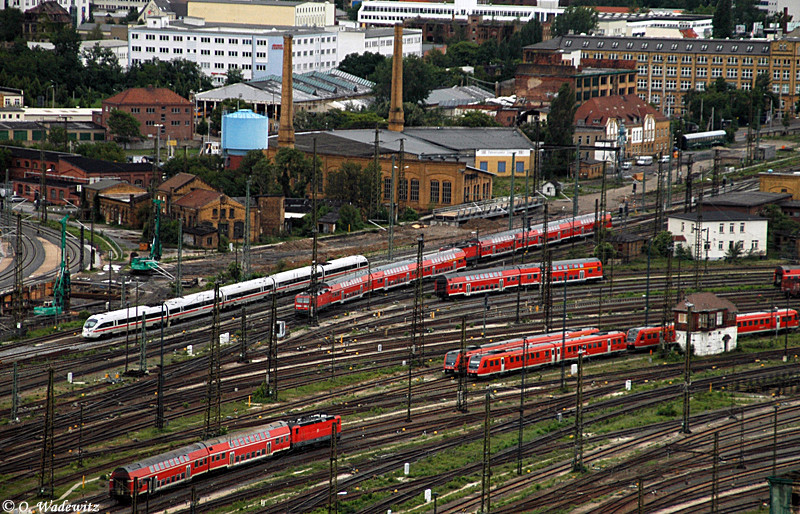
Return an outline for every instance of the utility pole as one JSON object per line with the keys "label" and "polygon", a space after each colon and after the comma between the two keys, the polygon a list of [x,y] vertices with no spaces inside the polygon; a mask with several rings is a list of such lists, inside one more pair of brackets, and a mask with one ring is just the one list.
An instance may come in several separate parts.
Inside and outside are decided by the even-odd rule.
{"label": "utility pole", "polygon": [[491,460],[490,433],[491,411],[490,403],[491,395],[491,391],[487,385],[485,396],[484,442],[483,449],[483,461],[481,491],[481,507],[480,512],[483,514],[488,514],[490,510],[491,476]]}
{"label": "utility pole", "polygon": [[580,144],[576,142],[575,149],[576,154],[575,161],[574,181],[573,214],[573,221],[578,215],[579,188],[579,184],[578,179],[579,179],[580,157]]}
{"label": "utility pole", "polygon": [[43,431],[43,445],[41,462],[39,495],[43,497],[51,499],[54,495],[54,403],[55,398],[54,393],[54,370],[51,366],[48,370],[48,381],[46,403],[45,417]]}
{"label": "utility pole", "polygon": [[40,202],[40,219],[43,224],[47,222],[47,210],[46,206],[47,202],[46,177],[46,166],[44,150],[44,144],[47,139],[47,131],[46,126],[42,125],[43,138],[40,144],[40,163],[41,167],[40,188],[39,200]]}
{"label": "utility pole", "polygon": [[247,337],[248,339],[247,328],[247,317],[246,306],[242,306],[241,317],[240,344],[240,351],[239,362],[245,363],[248,362],[247,348],[248,344]]}
{"label": "utility pole", "polygon": [[661,329],[659,332],[659,348],[662,355],[666,355],[665,335],[665,331],[667,328],[669,318],[672,312],[672,305],[671,288],[672,282],[671,278],[672,266],[672,261],[674,250],[674,245],[670,243],[667,255],[667,267],[665,276],[664,295],[661,324]]}
{"label": "utility pole", "polygon": [[12,403],[10,421],[13,423],[17,421],[18,415],[18,405],[19,401],[18,392],[18,363],[16,360],[13,364],[12,393]]}
{"label": "utility pole", "polygon": [[317,235],[318,230],[316,193],[317,189],[317,175],[316,166],[317,162],[316,145],[316,136],[313,140],[313,154],[312,177],[312,256],[310,286],[311,292],[311,303],[309,311],[311,319],[310,321],[312,326],[318,326],[317,307],[317,285],[318,261],[317,246],[318,242]]}
{"label": "utility pole", "polygon": [[566,361],[566,349],[565,345],[566,333],[566,307],[567,291],[566,284],[567,286],[566,273],[563,280],[563,294],[562,317],[562,335],[561,354],[559,359],[561,362],[561,379],[560,386],[563,391],[566,387],[565,371]]}
{"label": "utility pole", "polygon": [[417,239],[418,248],[417,253],[417,261],[415,289],[414,308],[412,324],[412,334],[411,355],[417,354],[417,344],[419,344],[420,365],[424,364],[424,308],[423,285],[423,270],[422,265],[423,259],[424,237],[421,233]]}
{"label": "utility pole", "polygon": [[[176,294],[178,297],[182,296],[182,228],[183,220],[180,216],[178,220],[179,222],[178,229],[179,231],[178,244],[176,282]],[[249,251],[245,254],[248,255],[248,264],[249,262]]]}
{"label": "utility pole", "polygon": [[278,363],[277,340],[277,313],[276,292],[272,294],[271,316],[271,322],[268,357],[267,388],[272,399],[278,401]]}
{"label": "utility pole", "polygon": [[391,174],[390,191],[389,214],[388,248],[388,259],[393,260],[393,248],[394,226],[395,188],[395,156],[392,154],[391,163]]}
{"label": "utility pole", "polygon": [[380,132],[377,124],[375,129],[374,150],[374,156],[373,158],[375,178],[374,176],[375,183],[373,187],[374,200],[373,205],[373,217],[377,217],[379,210],[382,186],[381,181],[382,176],[380,168],[379,157],[379,145],[380,141],[379,136]]}
{"label": "utility pole", "polygon": [[719,176],[720,154],[720,149],[714,149],[714,155],[712,175],[712,179],[711,196],[717,196],[719,193]]}
{"label": "utility pole", "polygon": [[17,335],[21,337],[23,333],[24,310],[23,305],[24,301],[23,296],[23,255],[21,214],[17,214],[16,221],[15,258],[13,311]]}
{"label": "utility pole", "polygon": [[695,249],[694,269],[695,267],[694,286],[695,290],[699,292],[699,277],[700,263],[702,254],[701,251],[703,244],[702,234],[704,230],[703,228],[702,201],[698,200],[697,205],[697,220],[694,228],[695,234]]}
{"label": "utility pole", "polygon": [[719,474],[718,470],[719,452],[719,431],[714,431],[714,439],[712,459],[712,483],[711,506],[711,510],[712,514],[718,512],[718,502],[719,498],[718,483]]}
{"label": "utility pole", "polygon": [[689,404],[690,400],[691,371],[692,335],[692,308],[695,306],[686,300],[685,305],[687,309],[686,330],[685,362],[684,377],[683,400],[683,419],[681,433],[687,434],[691,433],[689,426],[690,408]]}
{"label": "utility pole", "polygon": [[[245,217],[245,226],[243,250],[243,257],[242,261],[244,275],[244,279],[248,280],[251,275],[250,242],[251,220],[251,208],[250,189],[251,179],[249,176],[246,183],[246,194]],[[316,165],[314,163],[314,170],[316,169]],[[313,178],[315,179],[315,174]]]}
{"label": "utility pole", "polygon": [[146,313],[142,312],[141,325],[141,338],[140,345],[139,368],[139,376],[143,376],[147,373],[146,350],[146,330],[147,332],[145,314]]}
{"label": "utility pole", "polygon": [[210,346],[209,351],[209,366],[207,384],[205,421],[205,438],[214,437],[220,435],[221,423],[221,388],[220,377],[219,314],[219,285],[217,284],[214,289],[214,300],[213,315]]}
{"label": "utility pole", "polygon": [[163,430],[165,426],[164,411],[164,402],[163,398],[164,390],[164,336],[165,314],[164,303],[161,303],[161,309],[160,332],[160,357],[159,374],[157,388],[157,405],[156,428],[160,430]]}
{"label": "utility pole", "polygon": [[578,372],[576,392],[576,407],[575,430],[575,449],[572,470],[578,472],[586,471],[583,462],[583,412],[582,397],[583,375],[583,350],[579,350],[578,355]]}
{"label": "utility pole", "polygon": [[515,189],[515,156],[516,152],[512,152],[511,171],[510,199],[509,204],[509,218],[508,229],[511,230],[513,229],[514,203]]}
{"label": "utility pole", "polygon": [[541,267],[542,276],[541,280],[542,296],[543,318],[544,332],[548,332],[551,330],[552,318],[552,264],[551,257],[548,246],[548,204],[544,203],[543,222],[542,260]]}
{"label": "utility pole", "polygon": [[647,262],[646,283],[645,306],[645,326],[648,326],[649,322],[649,311],[650,279],[651,261],[652,239],[648,241],[647,248]]}
{"label": "utility pole", "polygon": [[328,514],[334,514],[338,513],[338,464],[337,441],[337,423],[334,421],[331,425],[330,465],[328,504]]}
{"label": "utility pole", "polygon": [[461,342],[460,351],[458,359],[458,367],[457,371],[458,377],[457,410],[461,412],[468,412],[467,401],[468,388],[466,372],[467,368],[466,355],[466,316],[462,316],[461,321]]}
{"label": "utility pole", "polygon": [[525,384],[528,355],[528,344],[526,338],[523,341],[523,349],[522,370],[520,392],[519,422],[518,437],[517,468],[517,475],[522,476],[522,453],[523,438],[524,416]]}

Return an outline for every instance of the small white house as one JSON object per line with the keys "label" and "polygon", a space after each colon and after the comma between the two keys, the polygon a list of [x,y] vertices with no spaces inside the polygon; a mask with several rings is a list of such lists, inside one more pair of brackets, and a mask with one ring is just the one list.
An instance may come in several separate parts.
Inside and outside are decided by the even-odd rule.
{"label": "small white house", "polygon": [[[669,216],[667,229],[672,233],[676,246],[680,244],[696,259],[720,260],[725,258],[727,252],[735,245],[741,247],[743,255],[752,254],[762,256],[766,255],[767,243],[767,233],[768,219],[736,211],[725,211],[704,209],[699,222],[697,212],[673,214]],[[700,243],[699,252],[696,247],[698,232],[700,237]]]}
{"label": "small white house", "polygon": [[554,197],[561,193],[562,188],[562,184],[557,181],[548,181],[542,185],[542,191],[541,189],[542,194],[548,197]]}
{"label": "small white house", "polygon": [[726,299],[718,297],[712,293],[695,293],[688,296],[673,308],[675,328],[676,342],[682,349],[686,350],[688,338],[694,354],[700,356],[717,354],[734,350],[737,346],[737,330],[736,317],[738,310],[734,304]]}

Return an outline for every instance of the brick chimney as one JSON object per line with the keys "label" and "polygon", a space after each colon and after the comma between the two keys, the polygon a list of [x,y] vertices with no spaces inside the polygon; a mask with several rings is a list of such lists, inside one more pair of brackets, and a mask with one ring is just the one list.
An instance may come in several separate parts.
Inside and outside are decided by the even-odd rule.
{"label": "brick chimney", "polygon": [[283,61],[282,78],[281,101],[281,113],[278,134],[278,147],[295,148],[295,136],[293,124],[293,76],[292,47],[292,35],[286,33],[283,38]]}
{"label": "brick chimney", "polygon": [[404,128],[403,93],[403,59],[402,44],[403,26],[397,23],[394,27],[394,40],[392,70],[391,98],[390,105],[388,130],[396,132],[402,132]]}

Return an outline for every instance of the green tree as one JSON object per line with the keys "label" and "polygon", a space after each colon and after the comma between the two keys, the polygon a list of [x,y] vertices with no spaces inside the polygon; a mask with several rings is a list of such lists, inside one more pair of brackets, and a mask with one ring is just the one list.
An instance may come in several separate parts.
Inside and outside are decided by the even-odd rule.
{"label": "green tree", "polygon": [[[569,84],[565,83],[560,88],[557,95],[553,101],[547,120],[544,135],[544,140],[546,144],[557,146],[573,147],[574,117],[577,108],[574,91]],[[543,160],[543,166],[546,175],[551,177],[558,173],[568,172],[572,150],[567,149],[553,151],[551,157]]]}
{"label": "green tree", "polygon": [[117,109],[112,110],[108,120],[108,129],[116,141],[123,144],[124,147],[132,141],[143,137],[140,131],[140,124],[138,120],[129,113]]}
{"label": "green tree", "polygon": [[0,11],[0,41],[7,42],[11,42],[22,37],[22,31],[23,15],[22,11],[16,8],[10,7]]}
{"label": "green tree", "polygon": [[226,74],[226,78],[225,85],[230,85],[243,82],[244,78],[242,70],[238,68],[228,69],[228,71]]}
{"label": "green tree", "polygon": [[378,53],[367,52],[360,54],[355,53],[349,54],[341,61],[338,67],[340,70],[362,78],[366,78],[372,75],[379,64],[386,60],[386,57]]}
{"label": "green tree", "polygon": [[617,255],[614,246],[607,242],[603,242],[595,247],[593,253],[595,258],[599,259],[604,265]]}
{"label": "green tree", "polygon": [[337,223],[337,231],[339,230],[349,232],[364,229],[364,224],[362,212],[357,208],[350,204],[344,204],[339,210],[339,219]]}
{"label": "green tree", "polygon": [[733,36],[732,0],[718,0],[716,6],[712,20],[712,32],[713,38],[729,38]]}
{"label": "green tree", "polygon": [[368,212],[373,203],[376,189],[376,175],[373,164],[365,168],[356,163],[345,161],[338,170],[329,172],[325,191],[328,198],[333,199],[356,206],[363,212]]}
{"label": "green tree", "polygon": [[460,116],[462,117],[454,119],[454,124],[458,126],[469,127],[497,127],[501,125],[494,117],[479,111],[470,111]]}
{"label": "green tree", "polygon": [[193,92],[211,89],[213,84],[210,78],[203,73],[198,64],[184,59],[164,61],[153,59],[149,61],[131,64],[125,78],[125,88],[154,86],[169,88],[177,94],[188,99]]}
{"label": "green tree", "polygon": [[672,233],[668,231],[663,231],[658,233],[656,237],[653,239],[651,249],[651,256],[658,256],[665,257],[669,255],[669,253],[673,251],[673,244]]}
{"label": "green tree", "polygon": [[48,142],[53,146],[51,147],[62,150],[67,146],[67,139],[68,141],[67,131],[61,126],[52,126],[48,131],[47,138]]}
{"label": "green tree", "polygon": [[732,262],[736,262],[740,260],[744,253],[743,246],[741,242],[737,242],[733,244],[730,244],[728,248],[725,253],[725,260]]}
{"label": "green tree", "polygon": [[195,132],[199,135],[204,136],[208,134],[209,129],[209,125],[205,117],[196,124],[195,128]]}
{"label": "green tree", "polygon": [[594,7],[569,5],[563,13],[557,16],[552,23],[551,28],[552,33],[556,36],[563,36],[569,34],[570,31],[575,34],[579,34],[583,33],[590,34],[596,29],[598,22],[598,14]]}
{"label": "green tree", "polygon": [[[421,104],[434,88],[440,86],[444,71],[435,67],[421,58],[412,55],[403,59],[403,102]],[[377,102],[389,101],[391,96],[392,59],[387,59],[379,63],[370,79],[375,83],[374,90]]]}

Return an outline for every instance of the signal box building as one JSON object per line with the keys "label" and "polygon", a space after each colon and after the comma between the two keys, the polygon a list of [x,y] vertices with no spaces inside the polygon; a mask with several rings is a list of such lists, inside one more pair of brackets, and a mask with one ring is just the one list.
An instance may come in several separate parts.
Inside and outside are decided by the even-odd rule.
{"label": "signal box building", "polygon": [[738,309],[732,302],[718,297],[712,293],[697,293],[687,296],[685,300],[673,308],[677,344],[685,351],[687,343],[687,336],[690,335],[690,342],[694,355],[700,356],[717,354],[733,350],[737,347],[737,331],[736,316]]}

